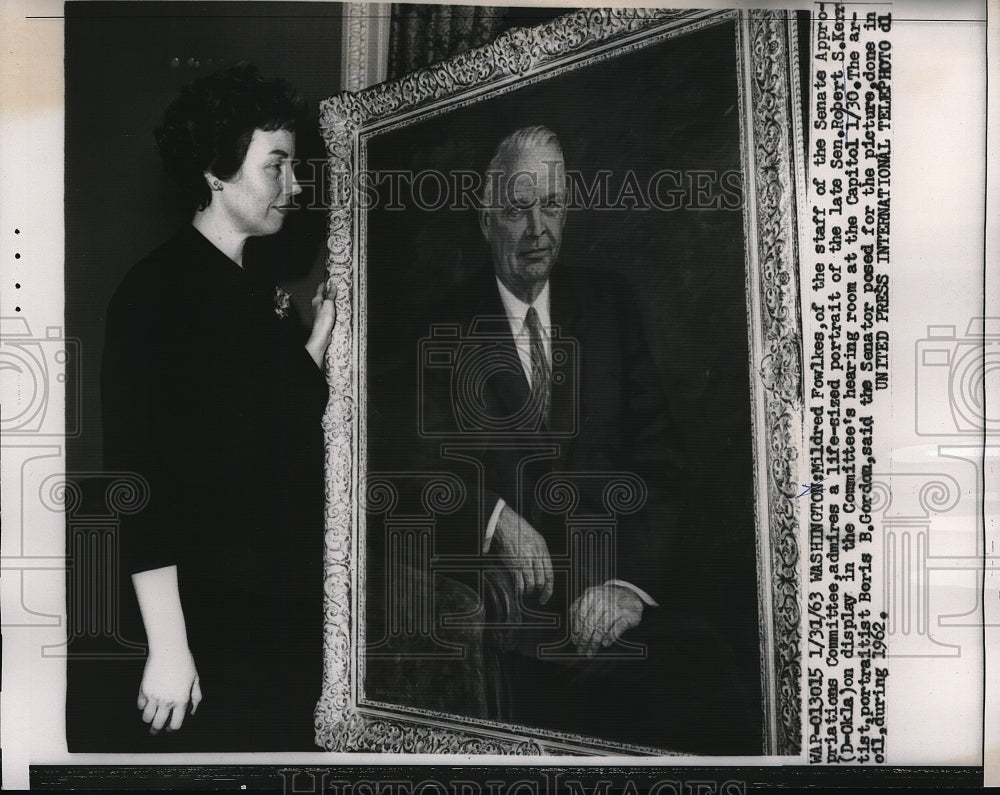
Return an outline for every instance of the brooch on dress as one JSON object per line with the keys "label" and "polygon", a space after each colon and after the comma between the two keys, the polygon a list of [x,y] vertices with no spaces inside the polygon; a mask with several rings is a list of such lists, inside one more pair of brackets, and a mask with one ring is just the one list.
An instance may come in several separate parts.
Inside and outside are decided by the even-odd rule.
{"label": "brooch on dress", "polygon": [[276,287],[274,298],[274,310],[278,317],[283,319],[287,317],[291,302],[291,295],[280,287]]}

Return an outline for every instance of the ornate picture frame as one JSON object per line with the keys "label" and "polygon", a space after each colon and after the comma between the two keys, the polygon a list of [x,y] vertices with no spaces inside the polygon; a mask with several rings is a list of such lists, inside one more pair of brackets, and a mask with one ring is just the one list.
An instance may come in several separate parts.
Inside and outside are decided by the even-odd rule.
{"label": "ornate picture frame", "polygon": [[368,147],[377,136],[546,81],[722,25],[732,32],[742,180],[742,214],[749,391],[747,398],[752,429],[753,474],[747,474],[755,521],[763,754],[794,755],[801,748],[801,591],[799,474],[804,443],[802,340],[799,299],[797,211],[803,194],[804,169],[794,16],[780,11],[688,11],[588,8],[535,28],[510,30],[489,45],[371,89],[337,95],[321,105],[321,124],[329,155],[331,181],[328,250],[329,280],[337,289],[338,319],[327,362],[332,397],[324,420],[327,454],[324,692],[316,711],[317,744],[332,751],[482,754],[605,753],[671,753],[670,748],[641,748],[422,709],[397,709],[364,696],[364,507],[372,497],[367,474],[365,370],[369,316],[366,302],[367,226],[358,176],[369,170]]}

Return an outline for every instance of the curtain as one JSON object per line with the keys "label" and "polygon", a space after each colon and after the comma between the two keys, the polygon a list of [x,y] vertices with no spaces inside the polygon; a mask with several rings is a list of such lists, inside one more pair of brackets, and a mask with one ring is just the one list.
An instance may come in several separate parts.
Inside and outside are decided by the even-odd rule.
{"label": "curtain", "polygon": [[492,6],[431,5],[393,3],[391,11],[388,74],[388,79],[395,79],[411,71],[419,69],[467,50],[481,46],[493,40],[506,26],[506,7]]}

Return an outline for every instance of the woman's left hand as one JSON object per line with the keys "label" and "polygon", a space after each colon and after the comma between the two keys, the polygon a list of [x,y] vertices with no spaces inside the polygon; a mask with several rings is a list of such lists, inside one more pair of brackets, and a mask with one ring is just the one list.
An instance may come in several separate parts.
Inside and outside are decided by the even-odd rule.
{"label": "woman's left hand", "polygon": [[335,286],[328,288],[326,281],[320,283],[311,303],[314,315],[313,326],[306,348],[318,367],[322,368],[325,353],[331,338],[336,319],[336,313],[335,300],[337,293]]}

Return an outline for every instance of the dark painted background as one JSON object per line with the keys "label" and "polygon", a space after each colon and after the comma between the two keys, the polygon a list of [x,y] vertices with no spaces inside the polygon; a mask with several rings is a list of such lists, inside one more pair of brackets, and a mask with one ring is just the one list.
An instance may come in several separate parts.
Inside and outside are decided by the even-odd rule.
{"label": "dark painted background", "polygon": [[[578,209],[569,211],[557,268],[588,266],[614,270],[633,287],[658,371],[693,466],[695,491],[681,554],[687,558],[689,608],[712,616],[728,641],[748,684],[760,683],[744,237],[742,210],[700,209],[689,205],[675,211]],[[485,171],[497,143],[510,131],[534,123],[553,128],[562,142],[567,169],[581,171],[588,181],[597,169],[612,170],[610,197],[615,198],[628,170],[634,171],[641,186],[659,169],[720,172],[742,170],[734,25],[726,23],[540,82],[368,139],[368,169]],[[378,401],[396,387],[392,370],[405,355],[399,347],[408,320],[436,295],[468,277],[485,250],[474,210],[387,210],[387,183],[383,183],[378,205],[368,213],[367,257],[369,394]],[[427,182],[427,196],[434,198],[433,183]]]}

